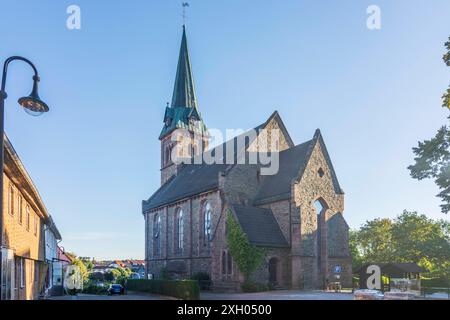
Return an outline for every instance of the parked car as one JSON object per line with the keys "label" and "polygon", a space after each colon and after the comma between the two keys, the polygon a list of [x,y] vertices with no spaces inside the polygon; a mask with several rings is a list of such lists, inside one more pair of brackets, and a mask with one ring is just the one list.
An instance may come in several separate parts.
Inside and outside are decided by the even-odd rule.
{"label": "parked car", "polygon": [[108,294],[111,295],[117,294],[121,295],[124,294],[124,287],[120,284],[112,284],[108,290]]}

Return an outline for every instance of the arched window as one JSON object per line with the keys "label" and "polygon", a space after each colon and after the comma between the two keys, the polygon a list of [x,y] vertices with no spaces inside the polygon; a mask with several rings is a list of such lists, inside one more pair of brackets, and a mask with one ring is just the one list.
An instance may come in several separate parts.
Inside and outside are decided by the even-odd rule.
{"label": "arched window", "polygon": [[182,250],[183,249],[184,241],[184,227],[183,210],[181,209],[180,208],[177,214],[177,246],[179,250]]}
{"label": "arched window", "polygon": [[226,253],[224,250],[222,253],[222,274],[225,275],[227,274],[227,270],[226,257]]}
{"label": "arched window", "polygon": [[227,255],[227,274],[230,275],[232,274],[232,257],[230,252],[228,250]]}
{"label": "arched window", "polygon": [[154,251],[154,255],[159,255],[161,250],[160,251],[161,247],[161,217],[159,213],[155,214],[153,222],[153,233]]}
{"label": "arched window", "polygon": [[325,201],[321,198],[320,198],[314,202],[315,210],[316,208],[317,220],[316,244],[317,250],[317,262],[320,273],[323,269],[324,268],[322,258],[323,247],[324,245],[323,241],[326,236],[323,232],[323,226],[325,219],[325,213],[328,208],[328,207]]}
{"label": "arched window", "polygon": [[206,202],[204,206],[204,244],[207,245],[208,245],[211,240],[212,214],[211,206],[209,202]]}

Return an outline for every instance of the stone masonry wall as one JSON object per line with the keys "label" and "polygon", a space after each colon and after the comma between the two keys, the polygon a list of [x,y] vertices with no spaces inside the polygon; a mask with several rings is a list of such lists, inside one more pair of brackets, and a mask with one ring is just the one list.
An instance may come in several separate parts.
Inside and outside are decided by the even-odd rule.
{"label": "stone masonry wall", "polygon": [[[338,213],[342,213],[344,209],[344,194],[336,193],[332,181],[331,173],[323,154],[320,143],[315,144],[311,157],[300,182],[293,185],[293,214],[297,213],[299,216],[299,224],[292,227],[293,241],[300,241],[300,245],[293,245],[293,280],[293,285],[297,283],[303,283],[304,287],[312,287],[321,288],[326,278],[330,278],[329,253],[328,238],[334,241],[332,248],[342,256],[348,256],[348,230],[341,228],[331,229],[329,234],[327,228],[327,224]],[[325,209],[323,213],[322,232],[323,238],[320,242],[322,245],[321,266],[318,265],[318,243],[317,239],[318,233],[318,217],[315,206],[316,200],[320,200]],[[323,175],[319,174],[319,169],[323,169]],[[302,276],[295,270],[300,268]],[[339,234],[332,234],[334,229]]]}

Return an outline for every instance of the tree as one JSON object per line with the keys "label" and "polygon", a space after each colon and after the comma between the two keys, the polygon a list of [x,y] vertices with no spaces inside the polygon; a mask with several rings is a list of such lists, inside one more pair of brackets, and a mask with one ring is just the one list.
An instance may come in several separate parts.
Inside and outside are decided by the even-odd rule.
{"label": "tree", "polygon": [[105,273],[104,278],[107,281],[112,282],[114,281],[122,275],[121,271],[117,269],[111,269],[111,270]]}
{"label": "tree", "polygon": [[86,282],[88,279],[89,274],[87,269],[83,261],[78,258],[74,258],[72,261],[72,265],[74,265],[78,267],[80,271],[81,276],[83,280],[83,282]]}
{"label": "tree", "polygon": [[251,274],[261,265],[265,255],[265,250],[250,244],[245,233],[241,229],[241,228],[230,211],[228,211],[227,226],[227,242],[230,253],[239,269],[244,274],[245,282],[249,282]]}
{"label": "tree", "polygon": [[[450,144],[450,127],[444,124],[437,132],[434,138],[418,143],[418,147],[413,147],[413,153],[417,156],[414,158],[415,164],[408,166],[411,176],[415,179],[421,180],[427,178],[433,179],[441,192],[436,196],[442,199],[441,211],[447,214],[450,210],[450,154],[449,150]],[[450,85],[442,97],[443,103],[441,107],[450,108]],[[445,44],[447,51],[443,57],[444,63],[450,67],[450,38]],[[446,119],[450,120],[450,116]]]}
{"label": "tree", "polygon": [[352,258],[352,269],[354,270],[360,267],[363,263],[363,257],[358,247],[359,245],[358,235],[358,231],[354,230],[350,230],[349,233],[349,248],[350,254]]}
{"label": "tree", "polygon": [[450,239],[449,224],[442,220],[436,220],[430,219],[423,215],[413,212],[405,211],[395,219],[392,230],[392,239],[395,246],[395,256],[399,262],[414,262],[429,270],[431,275],[446,277],[450,277]]}
{"label": "tree", "polygon": [[358,251],[364,259],[373,262],[387,262],[391,261],[393,257],[392,228],[392,221],[389,219],[376,219],[371,221],[367,221],[365,225],[363,225],[357,234],[358,246]]}
{"label": "tree", "polygon": [[393,220],[387,219],[376,219],[371,221],[367,221],[359,230],[350,232],[350,248],[354,265],[361,265],[367,263],[413,262],[429,270],[428,275],[434,277],[450,278],[450,227],[449,223],[443,220],[436,220],[430,219],[423,215],[413,212],[405,211]]}

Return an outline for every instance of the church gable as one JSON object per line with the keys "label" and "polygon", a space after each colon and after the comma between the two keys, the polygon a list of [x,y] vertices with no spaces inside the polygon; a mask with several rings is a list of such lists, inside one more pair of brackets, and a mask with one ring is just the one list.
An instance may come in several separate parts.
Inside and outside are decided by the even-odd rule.
{"label": "church gable", "polygon": [[[249,146],[247,150],[250,152],[261,152],[278,151],[282,151],[290,148],[294,146],[294,144],[282,120],[277,111],[275,111],[264,124],[256,128],[257,132],[257,137]],[[274,136],[274,135],[278,135],[278,139]]]}
{"label": "church gable", "polygon": [[295,202],[299,205],[313,202],[320,198],[325,200],[329,208],[333,208],[335,212],[339,211],[343,212],[343,204],[342,200],[343,192],[340,186],[323,139],[319,130],[317,130],[309,150],[308,159],[305,163],[304,168],[301,168],[298,173],[295,194]]}

